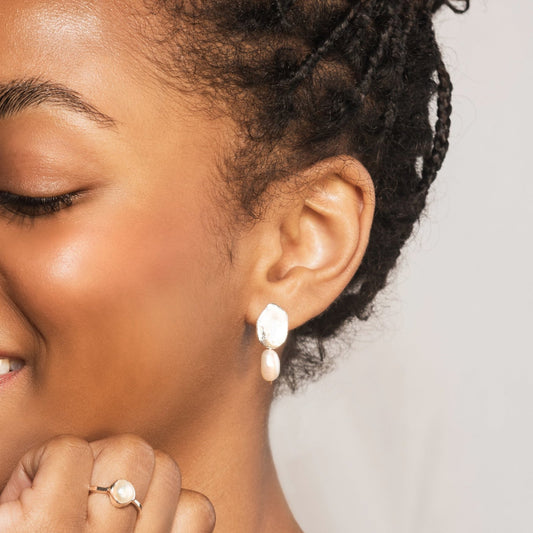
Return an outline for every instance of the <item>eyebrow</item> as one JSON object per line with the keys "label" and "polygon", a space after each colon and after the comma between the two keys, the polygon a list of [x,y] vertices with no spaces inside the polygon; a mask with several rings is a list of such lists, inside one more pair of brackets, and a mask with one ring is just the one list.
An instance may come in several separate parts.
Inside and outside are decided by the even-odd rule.
{"label": "eyebrow", "polygon": [[4,83],[0,83],[0,119],[7,118],[21,112],[25,109],[47,104],[62,107],[83,115],[103,127],[114,127],[117,123],[113,118],[98,110],[95,106],[88,102],[76,91],[71,89],[64,85],[34,78],[27,79],[17,79]]}

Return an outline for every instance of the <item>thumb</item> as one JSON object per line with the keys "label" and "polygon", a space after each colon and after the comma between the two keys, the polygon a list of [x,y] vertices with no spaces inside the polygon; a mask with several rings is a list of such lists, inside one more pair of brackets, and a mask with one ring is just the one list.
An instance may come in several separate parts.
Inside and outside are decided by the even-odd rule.
{"label": "thumb", "polygon": [[[0,531],[14,531],[17,524],[25,525],[24,531],[36,531],[28,528],[28,515],[30,511],[51,521],[54,514],[62,520],[71,518],[85,512],[90,476],[94,458],[88,442],[71,436],[62,436],[53,439],[38,447],[33,448],[24,455],[17,465],[0,496]],[[23,530],[17,527],[16,531]]]}
{"label": "thumb", "polygon": [[19,499],[24,490],[31,488],[33,483],[33,478],[36,473],[28,473],[25,464],[22,459],[13,471],[6,485],[0,495],[0,531],[6,531],[22,517],[23,511],[21,503]]}
{"label": "thumb", "polygon": [[32,487],[32,480],[26,471],[22,462],[19,462],[10,477],[4,489],[0,495],[0,505],[6,503],[18,500],[22,492],[26,489]]}

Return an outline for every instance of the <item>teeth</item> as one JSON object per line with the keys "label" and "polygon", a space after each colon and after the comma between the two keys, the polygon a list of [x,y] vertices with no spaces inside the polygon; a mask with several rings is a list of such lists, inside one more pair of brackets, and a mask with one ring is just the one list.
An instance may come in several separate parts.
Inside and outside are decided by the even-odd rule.
{"label": "teeth", "polygon": [[0,376],[8,374],[11,371],[15,371],[20,370],[24,366],[24,362],[22,360],[18,359],[0,358]]}
{"label": "teeth", "polygon": [[9,373],[10,369],[10,359],[5,358],[1,358],[0,361],[0,376]]}

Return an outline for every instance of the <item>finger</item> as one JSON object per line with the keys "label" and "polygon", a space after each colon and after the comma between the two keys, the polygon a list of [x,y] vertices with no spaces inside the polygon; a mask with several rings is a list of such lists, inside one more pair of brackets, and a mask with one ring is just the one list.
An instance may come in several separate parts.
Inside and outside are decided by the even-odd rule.
{"label": "finger", "polygon": [[[134,435],[127,434],[111,437],[90,443],[95,458],[91,481],[91,486],[110,487],[117,479],[124,479],[133,484],[136,494],[136,499],[143,503],[146,496],[153,472],[155,463],[154,450],[144,440]],[[109,494],[90,493],[88,500],[88,522],[93,531],[133,531],[138,517],[138,510],[132,505],[120,508],[114,506]]]}
{"label": "finger", "polygon": [[21,463],[19,462],[13,471],[4,489],[0,495],[0,505],[9,502],[15,501],[19,499],[20,495],[26,488],[30,488],[32,485],[32,479],[29,478]]}
{"label": "finger", "polygon": [[[3,500],[14,504],[16,499],[21,514],[29,520],[34,516],[46,516],[48,523],[67,523],[81,530],[85,529],[85,520],[87,512],[87,488],[93,467],[93,454],[88,442],[73,436],[61,436],[53,439],[41,446],[31,450],[24,455],[15,469],[2,495]],[[10,509],[16,509],[13,504]]]}
{"label": "finger", "polygon": [[155,454],[155,465],[150,486],[143,504],[143,509],[138,519],[135,531],[137,533],[169,533],[172,529],[181,489],[181,475],[177,464],[170,456],[156,449]]}
{"label": "finger", "polygon": [[195,491],[182,489],[180,495],[174,523],[171,533],[213,533],[215,526],[216,516],[215,510],[211,502],[205,495]]}

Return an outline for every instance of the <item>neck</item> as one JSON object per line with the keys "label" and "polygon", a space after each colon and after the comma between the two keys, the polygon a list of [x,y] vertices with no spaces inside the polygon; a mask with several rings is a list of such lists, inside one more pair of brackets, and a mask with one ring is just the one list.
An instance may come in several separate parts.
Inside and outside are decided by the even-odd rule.
{"label": "neck", "polygon": [[253,391],[240,389],[229,387],[231,393],[221,394],[218,400],[210,403],[211,407],[189,418],[184,427],[183,423],[161,447],[176,459],[182,473],[183,487],[201,492],[209,498],[215,507],[217,518],[216,533],[237,533],[241,532],[272,533],[282,531],[286,533],[302,533],[288,506],[278,479],[269,443],[268,422],[272,392],[271,386],[263,382]]}

